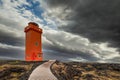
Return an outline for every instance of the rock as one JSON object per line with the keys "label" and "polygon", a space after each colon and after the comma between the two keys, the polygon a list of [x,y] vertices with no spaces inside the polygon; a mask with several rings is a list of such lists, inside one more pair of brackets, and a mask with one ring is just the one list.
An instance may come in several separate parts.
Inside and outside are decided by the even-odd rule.
{"label": "rock", "polygon": [[21,67],[13,67],[9,69],[9,71],[13,72],[22,73],[20,72],[25,72],[27,70],[25,68]]}

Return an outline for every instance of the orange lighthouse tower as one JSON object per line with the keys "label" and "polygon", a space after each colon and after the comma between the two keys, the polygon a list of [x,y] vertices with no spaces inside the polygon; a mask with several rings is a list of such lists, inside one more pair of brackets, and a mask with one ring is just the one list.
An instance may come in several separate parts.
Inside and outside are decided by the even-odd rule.
{"label": "orange lighthouse tower", "polygon": [[26,39],[25,43],[26,41],[26,45],[25,54],[26,52],[25,57],[26,61],[42,61],[43,57],[42,52],[42,45],[41,41],[42,29],[39,28],[39,25],[33,22],[29,22],[27,28],[26,26],[24,31],[26,34]]}

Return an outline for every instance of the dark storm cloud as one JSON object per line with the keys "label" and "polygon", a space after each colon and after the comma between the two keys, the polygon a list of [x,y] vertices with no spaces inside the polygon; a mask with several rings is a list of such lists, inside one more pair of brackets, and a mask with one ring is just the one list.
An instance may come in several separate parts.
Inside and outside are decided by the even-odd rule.
{"label": "dark storm cloud", "polygon": [[[88,60],[88,61],[97,61],[101,59],[96,57],[93,54],[90,54],[90,53],[83,53],[83,52],[77,51],[77,50],[73,51],[73,50],[68,50],[69,49],[62,48],[58,46],[50,46],[48,48],[45,48],[46,50],[48,50],[48,52],[47,51],[45,52],[45,55],[47,54],[48,58],[46,58],[46,56],[45,57],[46,59],[49,59],[50,57],[51,59],[53,58],[54,59],[55,58],[55,59],[61,59],[62,60],[62,58],[65,58],[63,59],[63,62],[64,60],[68,60],[69,58],[74,58],[75,59],[76,57],[81,57],[82,59]],[[49,50],[54,50],[54,51],[49,51]],[[51,54],[53,54],[51,55]],[[50,54],[50,55],[49,55]],[[51,57],[52,57],[52,58]],[[54,57],[54,58],[53,57]]]}
{"label": "dark storm cloud", "polygon": [[[79,61],[82,61],[84,59],[84,61],[88,61],[89,60],[89,61],[94,61],[95,60],[85,59],[80,57],[80,55],[78,55],[75,52],[74,55],[73,54],[65,53],[64,52],[58,52],[53,50],[49,50],[47,49],[47,50],[43,50],[43,52],[44,54],[43,55],[44,56],[44,59],[48,59],[49,60],[49,59],[52,59],[53,60],[53,59],[56,59],[61,61],[72,61],[70,59],[73,59],[76,60],[77,58],[79,58]],[[96,59],[95,61],[97,61]],[[79,56],[79,57],[78,57]]]}
{"label": "dark storm cloud", "polygon": [[[54,8],[59,7],[63,7],[64,11],[71,9],[73,13],[69,14],[65,17],[65,20],[73,22],[68,24],[67,26],[61,26],[60,28],[72,33],[79,34],[90,39],[93,42],[107,42],[112,43],[108,46],[119,47],[120,47],[120,0],[47,0],[47,3],[49,7]],[[64,13],[60,15],[62,15],[65,13],[63,12]]]}
{"label": "dark storm cloud", "polygon": [[[45,54],[44,52],[45,57],[44,55],[45,59],[55,59],[65,61],[70,61],[68,60],[72,58],[75,59],[78,57],[80,57],[80,58],[85,60],[88,61],[98,61],[101,59],[93,56],[93,55],[86,53],[81,52],[79,51],[75,51],[64,49],[60,49],[60,48],[56,46],[53,46],[49,47],[45,52],[44,50]],[[55,47],[56,47],[56,48],[55,49]]]}
{"label": "dark storm cloud", "polygon": [[3,18],[4,16],[1,17],[0,15],[0,59],[23,59],[24,55],[24,51],[25,50],[21,49],[24,45],[24,37],[20,35],[21,30],[19,26],[21,26],[17,23],[15,23],[15,22],[8,19]]}
{"label": "dark storm cloud", "polygon": [[[61,44],[58,44],[59,40],[55,41],[57,40],[52,40],[54,39],[58,39],[54,37],[58,36],[59,38],[61,36],[63,40],[64,38],[64,36],[63,38],[61,34],[60,36],[56,34],[56,36],[50,35],[46,34],[49,36],[46,36],[46,39],[50,41],[52,44],[53,45],[45,44],[47,45],[43,44],[43,49],[44,49],[46,50],[43,50],[44,56],[46,59],[55,59],[64,61],[65,60],[69,61],[70,57],[71,58],[77,59],[75,58],[80,57],[85,60],[90,61],[98,61],[101,59],[97,57],[96,58],[95,54],[91,54],[88,52],[83,52],[79,50],[76,49],[77,50],[67,49],[68,47],[68,45],[65,46],[65,47],[59,45]],[[68,42],[67,40],[68,44],[70,44],[69,41]],[[51,37],[52,37],[52,39],[48,38]],[[72,40],[71,43],[73,43]],[[74,46],[72,47],[75,49],[74,47]],[[79,48],[81,48],[80,45]],[[62,41],[61,39],[60,42]],[[71,46],[73,45],[69,45],[70,46]]]}
{"label": "dark storm cloud", "polygon": [[9,45],[20,46],[24,46],[24,38],[22,37],[16,37],[16,35],[12,33],[7,32],[9,33],[5,32],[7,31],[0,30],[0,43],[8,44]]}
{"label": "dark storm cloud", "polygon": [[21,25],[18,23],[14,21],[12,21],[8,19],[4,18],[4,16],[0,16],[0,28],[1,26],[0,31],[0,43],[4,43],[10,45],[20,46],[24,46],[24,37],[18,36],[16,35],[20,33],[19,31],[21,31],[20,27],[21,29]]}
{"label": "dark storm cloud", "polygon": [[19,48],[11,48],[13,47],[6,48],[0,47],[0,54],[1,58],[0,58],[1,60],[3,56],[3,59],[5,57],[7,59],[23,59],[24,55],[24,50],[23,50]]}

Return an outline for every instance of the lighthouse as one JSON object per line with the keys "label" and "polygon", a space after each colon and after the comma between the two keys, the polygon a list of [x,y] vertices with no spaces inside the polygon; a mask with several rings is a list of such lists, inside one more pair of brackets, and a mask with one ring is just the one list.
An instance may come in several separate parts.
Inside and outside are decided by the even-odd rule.
{"label": "lighthouse", "polygon": [[38,27],[40,26],[36,23],[34,22],[29,22],[27,28],[26,26],[24,30],[26,39],[25,40],[25,60],[28,61],[42,61],[43,60],[42,47],[41,34],[42,36],[42,29]]}

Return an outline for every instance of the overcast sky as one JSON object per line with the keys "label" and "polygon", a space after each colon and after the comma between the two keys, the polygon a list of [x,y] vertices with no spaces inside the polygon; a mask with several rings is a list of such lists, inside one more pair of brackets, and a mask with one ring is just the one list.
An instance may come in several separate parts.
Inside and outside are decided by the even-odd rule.
{"label": "overcast sky", "polygon": [[44,60],[53,59],[55,59],[65,61],[76,61],[87,62],[85,61],[92,62],[105,62],[120,63],[120,0],[0,0],[0,59],[17,59],[24,60],[25,42],[25,36],[24,29],[28,24],[30,21],[35,22],[39,24],[40,28],[44,29],[43,30],[42,41],[43,52],[44,56]]}

